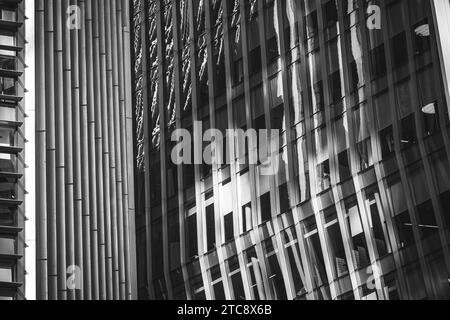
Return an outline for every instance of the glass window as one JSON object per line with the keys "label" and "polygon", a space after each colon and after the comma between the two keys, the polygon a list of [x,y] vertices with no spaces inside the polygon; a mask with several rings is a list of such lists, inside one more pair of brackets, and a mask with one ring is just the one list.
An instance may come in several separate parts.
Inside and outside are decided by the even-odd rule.
{"label": "glass window", "polygon": [[254,299],[257,300],[261,299],[260,293],[265,295],[264,289],[264,285],[262,281],[262,274],[259,261],[257,255],[256,251],[254,247],[252,247],[244,252],[245,258],[247,263],[246,267],[250,284],[250,286]]}
{"label": "glass window", "polygon": [[434,110],[430,107],[426,108],[428,106],[435,103],[437,99],[437,94],[436,92],[439,87],[434,80],[435,71],[433,70],[433,66],[429,66],[417,73],[417,82],[418,84],[417,89],[419,96],[419,101],[421,104],[422,109],[423,107],[423,112],[429,114],[433,114],[437,112]]}
{"label": "glass window", "polygon": [[393,130],[392,126],[389,126],[389,127],[385,129],[380,132],[380,139],[382,155],[383,159],[386,159],[390,157],[394,154],[394,143]]}
{"label": "glass window", "polygon": [[345,152],[340,153],[338,157],[339,163],[339,173],[341,182],[346,180],[350,178],[351,177],[351,173],[349,161],[348,151],[343,151]]}
{"label": "glass window", "polygon": [[242,129],[246,128],[247,123],[246,120],[246,108],[244,99],[242,96],[237,99],[233,101],[233,113],[235,128],[242,128]]}
{"label": "glass window", "polygon": [[413,106],[411,101],[410,82],[411,80],[408,78],[407,80],[400,82],[395,85],[395,90],[397,106],[397,111],[401,119],[413,112]]}
{"label": "glass window", "polygon": [[[14,33],[13,32],[1,31],[0,29],[0,45],[7,46],[15,46],[16,44],[16,38]],[[14,50],[0,49],[0,55],[12,57],[10,56],[16,56],[16,52]]]}
{"label": "glass window", "polygon": [[406,211],[399,214],[394,218],[398,233],[398,235],[400,243],[399,244],[401,248],[406,247],[410,245],[414,245],[414,238],[412,224],[408,211]]}
{"label": "glass window", "polygon": [[0,56],[0,69],[9,70],[15,70],[16,68],[16,60],[14,57]]}
{"label": "glass window", "polygon": [[237,257],[235,256],[227,261],[228,269],[234,295],[234,300],[246,300],[244,288],[242,279],[239,266],[239,261]]}
{"label": "glass window", "polygon": [[3,146],[10,147],[14,146],[14,130],[7,128],[0,128],[0,146]]}
{"label": "glass window", "polygon": [[0,80],[1,88],[0,93],[6,95],[14,95],[18,94],[16,92],[15,80],[13,78],[5,77],[1,77]]}
{"label": "glass window", "polygon": [[261,49],[261,45],[259,23],[260,18],[259,13],[257,10],[258,5],[256,4],[250,5],[249,1],[246,7],[246,17],[248,21],[248,29],[247,31],[249,35],[254,35],[248,37],[249,59],[249,66],[250,76],[260,74],[262,66],[262,62],[261,60],[262,56]]}
{"label": "glass window", "polygon": [[17,163],[17,157],[16,155],[0,153],[0,172],[3,172],[12,173],[16,172],[17,168],[16,169]]}
{"label": "glass window", "polygon": [[315,145],[314,145],[318,163],[322,163],[323,162],[329,158],[329,151],[328,146],[327,131],[325,126],[322,127],[314,131],[314,135]]}
{"label": "glass window", "polygon": [[[163,244],[162,223],[162,219],[160,218],[156,221],[152,222],[151,229],[151,237],[152,243],[151,241],[152,255],[155,257],[163,257]],[[162,277],[164,272],[163,259],[152,259],[152,271],[155,277]],[[161,281],[164,282],[163,278]]]}
{"label": "glass window", "polygon": [[179,219],[178,212],[179,211],[175,210],[169,214],[168,221],[168,231],[169,249],[170,269],[173,270],[181,266],[180,255],[180,240]]}
{"label": "glass window", "polygon": [[17,111],[15,108],[11,108],[2,106],[0,106],[0,119],[4,121],[9,121],[13,122],[17,121]]}
{"label": "glass window", "polygon": [[384,50],[384,44],[383,44],[379,46],[370,51],[371,70],[372,78],[372,79],[376,79],[386,74],[387,67],[386,64],[386,60]]}
{"label": "glass window", "polygon": [[10,267],[5,267],[0,265],[0,282],[12,282],[13,280],[13,275],[12,268]]}
{"label": "glass window", "polygon": [[397,34],[405,29],[404,14],[403,16],[402,9],[402,2],[400,1],[392,1],[387,8],[389,26],[389,30],[391,34]]}
{"label": "glass window", "polygon": [[278,23],[278,10],[275,10],[274,6],[275,2],[272,1],[265,9],[265,19],[266,29],[265,27],[266,35],[267,57],[269,63],[276,59],[280,54],[280,29]]}
{"label": "glass window", "polygon": [[379,129],[383,129],[387,127],[392,124],[392,117],[391,108],[394,107],[390,104],[389,99],[388,92],[386,91],[374,97],[374,101],[375,107],[378,123],[378,127]]}
{"label": "glass window", "polygon": [[[249,65],[250,75],[252,75],[256,74],[261,71],[262,66],[261,57],[261,49],[262,48],[258,47],[253,50],[249,52]],[[251,38],[253,37],[248,37]]]}
{"label": "glass window", "polygon": [[309,14],[306,18],[306,27],[307,37],[310,38],[314,37],[317,34],[318,30],[318,24],[317,11],[313,11],[313,12]]}
{"label": "glass window", "polygon": [[380,197],[377,189],[373,191],[367,191],[367,204],[369,208],[368,217],[369,222],[369,226],[372,232],[375,242],[379,257],[382,257],[391,252],[385,218],[380,208],[382,208],[381,203]]}
{"label": "glass window", "polygon": [[234,228],[233,213],[230,213],[224,216],[225,239],[225,242],[228,242],[233,240],[234,238]]}
{"label": "glass window", "polygon": [[442,150],[436,153],[435,153],[430,156],[430,160],[431,168],[433,172],[434,180],[437,186],[439,193],[442,193],[450,189],[450,165],[447,158],[446,151]]}
{"label": "glass window", "polygon": [[330,298],[330,293],[326,283],[328,283],[323,254],[317,228],[315,217],[314,216],[307,219],[302,222],[302,226],[307,246],[307,250],[309,257],[313,277],[313,281],[315,288],[318,288],[321,294],[324,298],[326,300]]}
{"label": "glass window", "polygon": [[187,239],[186,239],[189,257],[194,257],[198,256],[198,254],[197,223],[196,214],[194,213],[187,218]]}
{"label": "glass window", "polygon": [[16,42],[16,39],[14,33],[10,32],[2,31],[0,31],[0,44],[4,46],[15,46]]}
{"label": "glass window", "polygon": [[287,257],[291,272],[296,293],[297,297],[301,297],[306,293],[306,289],[304,284],[305,280],[304,270],[297,239],[296,232],[295,228],[291,227],[283,231],[285,247],[287,253]]}
{"label": "glass window", "polygon": [[17,20],[16,11],[11,9],[0,9],[1,11],[1,20],[14,22]]}
{"label": "glass window", "polygon": [[411,189],[413,192],[414,197],[413,201],[414,201],[416,205],[419,205],[430,199],[430,191],[427,186],[427,182],[424,169],[421,161],[408,168],[407,171],[408,175]]}
{"label": "glass window", "polygon": [[398,277],[396,273],[392,273],[390,274],[385,276],[384,279],[385,286],[386,290],[385,289],[386,295],[388,300],[394,301],[396,300],[400,300],[400,298],[398,288],[399,284],[398,283]]}
{"label": "glass window", "polygon": [[290,198],[289,193],[288,186],[287,182],[279,187],[280,209],[280,213],[284,213],[288,211],[290,208]]}
{"label": "glass window", "polygon": [[293,160],[297,162],[297,164],[295,167],[295,173],[298,178],[294,181],[299,184],[300,190],[300,202],[302,203],[310,199],[310,184],[307,152],[306,145],[306,139],[302,138],[296,141],[296,145],[293,146],[295,159]]}
{"label": "glass window", "polygon": [[282,1],[283,11],[283,18],[285,33],[284,31],[285,36],[286,46],[287,49],[291,49],[295,47],[299,42],[297,14],[299,5],[297,1],[293,0],[286,0]]}
{"label": "glass window", "polygon": [[317,181],[318,185],[317,187],[319,192],[325,191],[329,189],[331,186],[331,178],[330,174],[331,174],[329,162],[329,160],[327,160],[321,164],[317,166]]}
{"label": "glass window", "polygon": [[417,142],[417,135],[415,123],[415,119],[414,114],[411,115],[401,120],[401,137],[400,135],[402,147],[404,148],[414,144]]}
{"label": "glass window", "polygon": [[16,212],[15,209],[12,208],[0,207],[0,226],[14,226],[15,224],[15,216]]}
{"label": "glass window", "polygon": [[404,65],[408,63],[408,51],[406,38],[406,34],[405,32],[401,32],[401,33],[395,36],[391,39],[392,57],[393,66],[394,68],[403,66]]}
{"label": "glass window", "polygon": [[274,300],[287,300],[287,295],[283,277],[278,258],[278,249],[274,245],[274,239],[271,238],[264,241],[263,245],[267,260],[268,260],[268,266],[267,271],[271,288],[274,294]]}
{"label": "glass window", "polygon": [[405,272],[406,280],[408,287],[409,292],[411,300],[424,300],[427,298],[426,287],[424,281],[423,274],[420,266],[418,263],[414,265],[410,265],[405,268]]}
{"label": "glass window", "polygon": [[415,53],[416,55],[420,55],[430,50],[431,46],[430,39],[430,26],[427,19],[425,19],[413,27],[414,31],[414,45]]}
{"label": "glass window", "polygon": [[370,138],[358,143],[356,146],[356,151],[359,158],[360,163],[360,170],[365,170],[372,166],[373,164],[373,160],[371,142]]}
{"label": "glass window", "polygon": [[171,273],[171,279],[173,291],[174,299],[177,300],[186,300],[186,292],[183,278],[182,269],[178,269],[172,272]]}
{"label": "glass window", "polygon": [[270,104],[272,108],[274,108],[278,106],[284,102],[283,81],[281,72],[279,72],[269,80],[270,90]]}
{"label": "glass window", "polygon": [[439,132],[440,130],[439,117],[438,110],[436,104],[437,103],[432,103],[427,105],[422,109],[422,112],[423,132],[425,136],[430,136],[435,134]]}
{"label": "glass window", "polygon": [[215,63],[214,75],[214,79],[215,83],[214,84],[215,96],[217,97],[225,93],[226,89],[226,81],[225,74],[226,76],[225,67],[225,63],[223,58],[223,54],[221,46],[223,45],[223,36],[213,41],[213,59]]}
{"label": "glass window", "polygon": [[292,125],[298,124],[304,117],[304,108],[302,90],[301,82],[300,77],[300,64],[297,62],[289,66],[288,74],[288,78],[289,86],[288,84],[289,97],[291,109],[291,119]]}
{"label": "glass window", "polygon": [[433,207],[431,201],[427,201],[417,207],[419,230],[422,239],[424,239],[433,236],[438,236],[439,232],[439,228],[436,221]]}
{"label": "glass window", "polygon": [[280,132],[285,130],[285,120],[284,105],[279,105],[278,107],[271,109],[271,125],[273,130],[280,130]]}
{"label": "glass window", "polygon": [[336,25],[338,21],[338,17],[337,4],[335,0],[331,0],[326,3],[323,7],[324,15],[324,23],[326,28],[331,27]]}
{"label": "glass window", "polygon": [[271,220],[272,218],[272,212],[271,205],[270,192],[268,192],[261,196],[260,200],[261,204],[261,218],[262,222],[266,222]]}
{"label": "glass window", "polygon": [[7,178],[0,178],[0,198],[5,199],[16,199],[16,183],[15,179]]}
{"label": "glass window", "polygon": [[222,276],[221,271],[219,266],[216,266],[210,270],[212,285],[214,293],[214,299],[217,300],[225,300],[225,294],[222,280]]}
{"label": "glass window", "polygon": [[325,210],[323,214],[328,244],[330,250],[329,254],[334,267],[334,272],[338,279],[348,274],[348,264],[346,260],[345,251],[339,224],[336,211],[334,207]]}
{"label": "glass window", "polygon": [[353,110],[352,114],[354,137],[357,142],[359,142],[369,138],[370,134],[369,122],[368,109],[366,104],[361,104]]}
{"label": "glass window", "polygon": [[330,96],[332,103],[336,103],[340,101],[342,98],[344,94],[343,90],[343,86],[341,84],[341,76],[340,71],[335,72],[329,76]]}
{"label": "glass window", "polygon": [[207,206],[206,209],[206,214],[205,212],[206,217],[206,221],[207,241],[207,247],[208,251],[213,249],[216,247],[215,234],[215,219],[214,204]]}
{"label": "glass window", "polygon": [[193,300],[197,301],[201,301],[206,300],[206,298],[203,281],[201,274],[199,275],[192,277],[190,281],[192,290],[192,294]]}
{"label": "glass window", "polygon": [[14,255],[15,253],[15,239],[0,234],[0,254]]}
{"label": "glass window", "polygon": [[393,214],[396,215],[401,213],[407,209],[406,199],[404,191],[405,190],[398,174],[397,174],[387,179],[387,184],[388,196],[390,196],[390,200],[392,204]]}
{"label": "glass window", "polygon": [[251,203],[249,203],[241,207],[242,213],[242,232],[244,233],[248,232],[253,229],[252,214],[252,210]]}
{"label": "glass window", "polygon": [[440,249],[436,254],[426,257],[427,263],[430,267],[431,278],[437,293],[437,299],[442,300],[450,300],[450,288],[448,278],[448,273],[446,270],[446,266],[442,251]]}
{"label": "glass window", "polygon": [[361,218],[360,212],[357,201],[355,196],[346,200],[345,203],[346,212],[345,216],[350,234],[351,237],[352,253],[353,258],[356,269],[360,269],[367,266],[370,262],[366,240]]}
{"label": "glass window", "polygon": [[[316,113],[324,110],[324,101],[323,84],[322,80],[318,80],[320,81],[314,83],[312,86],[312,90],[313,108],[313,113]],[[317,63],[314,68],[317,69]]]}

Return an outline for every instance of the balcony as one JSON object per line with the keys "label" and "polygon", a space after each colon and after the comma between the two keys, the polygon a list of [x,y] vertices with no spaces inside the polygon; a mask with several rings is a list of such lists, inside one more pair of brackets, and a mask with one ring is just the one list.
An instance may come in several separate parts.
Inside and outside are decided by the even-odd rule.
{"label": "balcony", "polygon": [[10,206],[17,207],[21,205],[24,202],[20,200],[10,199],[0,198],[0,206]]}
{"label": "balcony", "polygon": [[3,300],[13,300],[17,299],[18,291],[23,285],[23,283],[13,282],[0,281],[0,301]]}
{"label": "balcony", "polygon": [[14,227],[4,226],[0,225],[0,233],[3,234],[11,236],[16,236],[21,232],[25,229],[24,228]]}
{"label": "balcony", "polygon": [[23,258],[23,255],[15,254],[5,254],[0,252],[0,262],[10,263],[14,263],[14,264],[18,262],[19,260]]}
{"label": "balcony", "polygon": [[0,103],[4,103],[9,104],[13,103],[16,104],[24,99],[21,97],[14,95],[0,94]]}
{"label": "balcony", "polygon": [[19,293],[18,291],[23,285],[23,283],[20,283],[12,281],[11,282],[5,281],[0,281],[0,301],[3,300],[16,300]]}
{"label": "balcony", "polygon": [[23,150],[24,149],[20,147],[10,146],[4,146],[0,145],[0,153],[13,154],[18,154],[22,152]]}
{"label": "balcony", "polygon": [[8,229],[8,234],[4,233],[0,233],[0,265],[13,266],[18,260],[22,259],[23,255],[17,253],[18,247],[17,242],[20,241],[16,236],[16,234],[11,234],[12,229]]}
{"label": "balcony", "polygon": [[0,76],[5,77],[13,78],[17,80],[17,78],[21,76],[24,73],[16,70],[19,68],[17,66],[17,58],[12,56],[2,55],[0,55]]}
{"label": "balcony", "polygon": [[10,282],[1,282],[0,280],[0,288],[5,289],[15,290],[19,288],[23,285],[22,283]]}
{"label": "balcony", "polygon": [[23,1],[21,0],[0,0],[0,6],[14,7],[14,6],[16,7]]}
{"label": "balcony", "polygon": [[4,20],[0,19],[0,29],[5,30],[12,31],[16,31],[24,24],[21,22]]}
{"label": "balcony", "polygon": [[22,51],[24,49],[21,47],[8,45],[2,44],[0,44],[0,50],[11,51],[13,51],[17,53]]}

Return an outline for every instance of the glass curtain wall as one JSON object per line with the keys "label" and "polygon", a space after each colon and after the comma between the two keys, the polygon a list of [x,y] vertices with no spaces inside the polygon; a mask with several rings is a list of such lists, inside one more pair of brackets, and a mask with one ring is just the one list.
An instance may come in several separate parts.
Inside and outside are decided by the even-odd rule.
{"label": "glass curtain wall", "polygon": [[[449,121],[430,2],[421,0],[264,0],[210,0],[150,1],[134,0],[134,14],[137,201],[138,274],[141,298],[174,299],[358,299],[449,299],[450,151]],[[279,129],[279,170],[273,175],[263,175],[262,161],[251,163],[249,150],[236,156],[238,141],[226,137],[224,152],[214,152],[215,164],[174,165],[170,157],[174,144],[170,137],[177,127],[202,134],[212,128],[224,133],[228,129]],[[193,147],[192,158],[212,150],[204,143]],[[203,123],[200,130],[194,126],[195,120]]]}

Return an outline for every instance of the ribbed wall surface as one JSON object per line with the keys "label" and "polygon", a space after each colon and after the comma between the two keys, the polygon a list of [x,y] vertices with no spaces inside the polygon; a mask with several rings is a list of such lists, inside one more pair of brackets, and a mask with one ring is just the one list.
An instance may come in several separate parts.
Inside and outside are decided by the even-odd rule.
{"label": "ribbed wall surface", "polygon": [[129,299],[134,298],[134,227],[133,153],[132,138],[132,119],[130,75],[129,2],[125,0],[89,0],[85,1],[63,0],[36,0],[36,99],[37,241],[37,298],[44,299]]}

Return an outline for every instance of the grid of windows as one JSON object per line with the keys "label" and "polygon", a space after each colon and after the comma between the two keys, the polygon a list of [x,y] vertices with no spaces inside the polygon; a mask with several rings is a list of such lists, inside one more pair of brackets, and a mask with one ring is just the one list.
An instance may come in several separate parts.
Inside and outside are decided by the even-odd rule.
{"label": "grid of windows", "polygon": [[[237,299],[417,299],[450,298],[449,206],[450,202],[450,154],[449,115],[441,76],[432,9],[429,1],[415,0],[264,0],[145,1],[134,0],[135,88],[136,125],[137,245],[146,255],[138,257],[138,270],[147,281],[140,284],[140,298]],[[193,121],[202,121],[203,133],[208,129],[280,129],[280,168],[276,174],[266,177],[262,172],[262,165],[232,159],[224,165],[173,165],[171,134],[178,127],[194,133]],[[225,158],[237,148],[237,141],[226,139],[224,154],[213,156]],[[194,157],[205,150],[194,148]]]}
{"label": "grid of windows", "polygon": [[23,285],[25,272],[22,258],[24,251],[23,230],[24,222],[22,201],[24,196],[23,177],[24,165],[22,152],[24,144],[24,140],[21,128],[24,120],[23,105],[22,98],[24,94],[23,82],[24,56],[22,50],[24,46],[23,1],[0,1],[0,8],[0,300],[24,299],[24,290]]}

